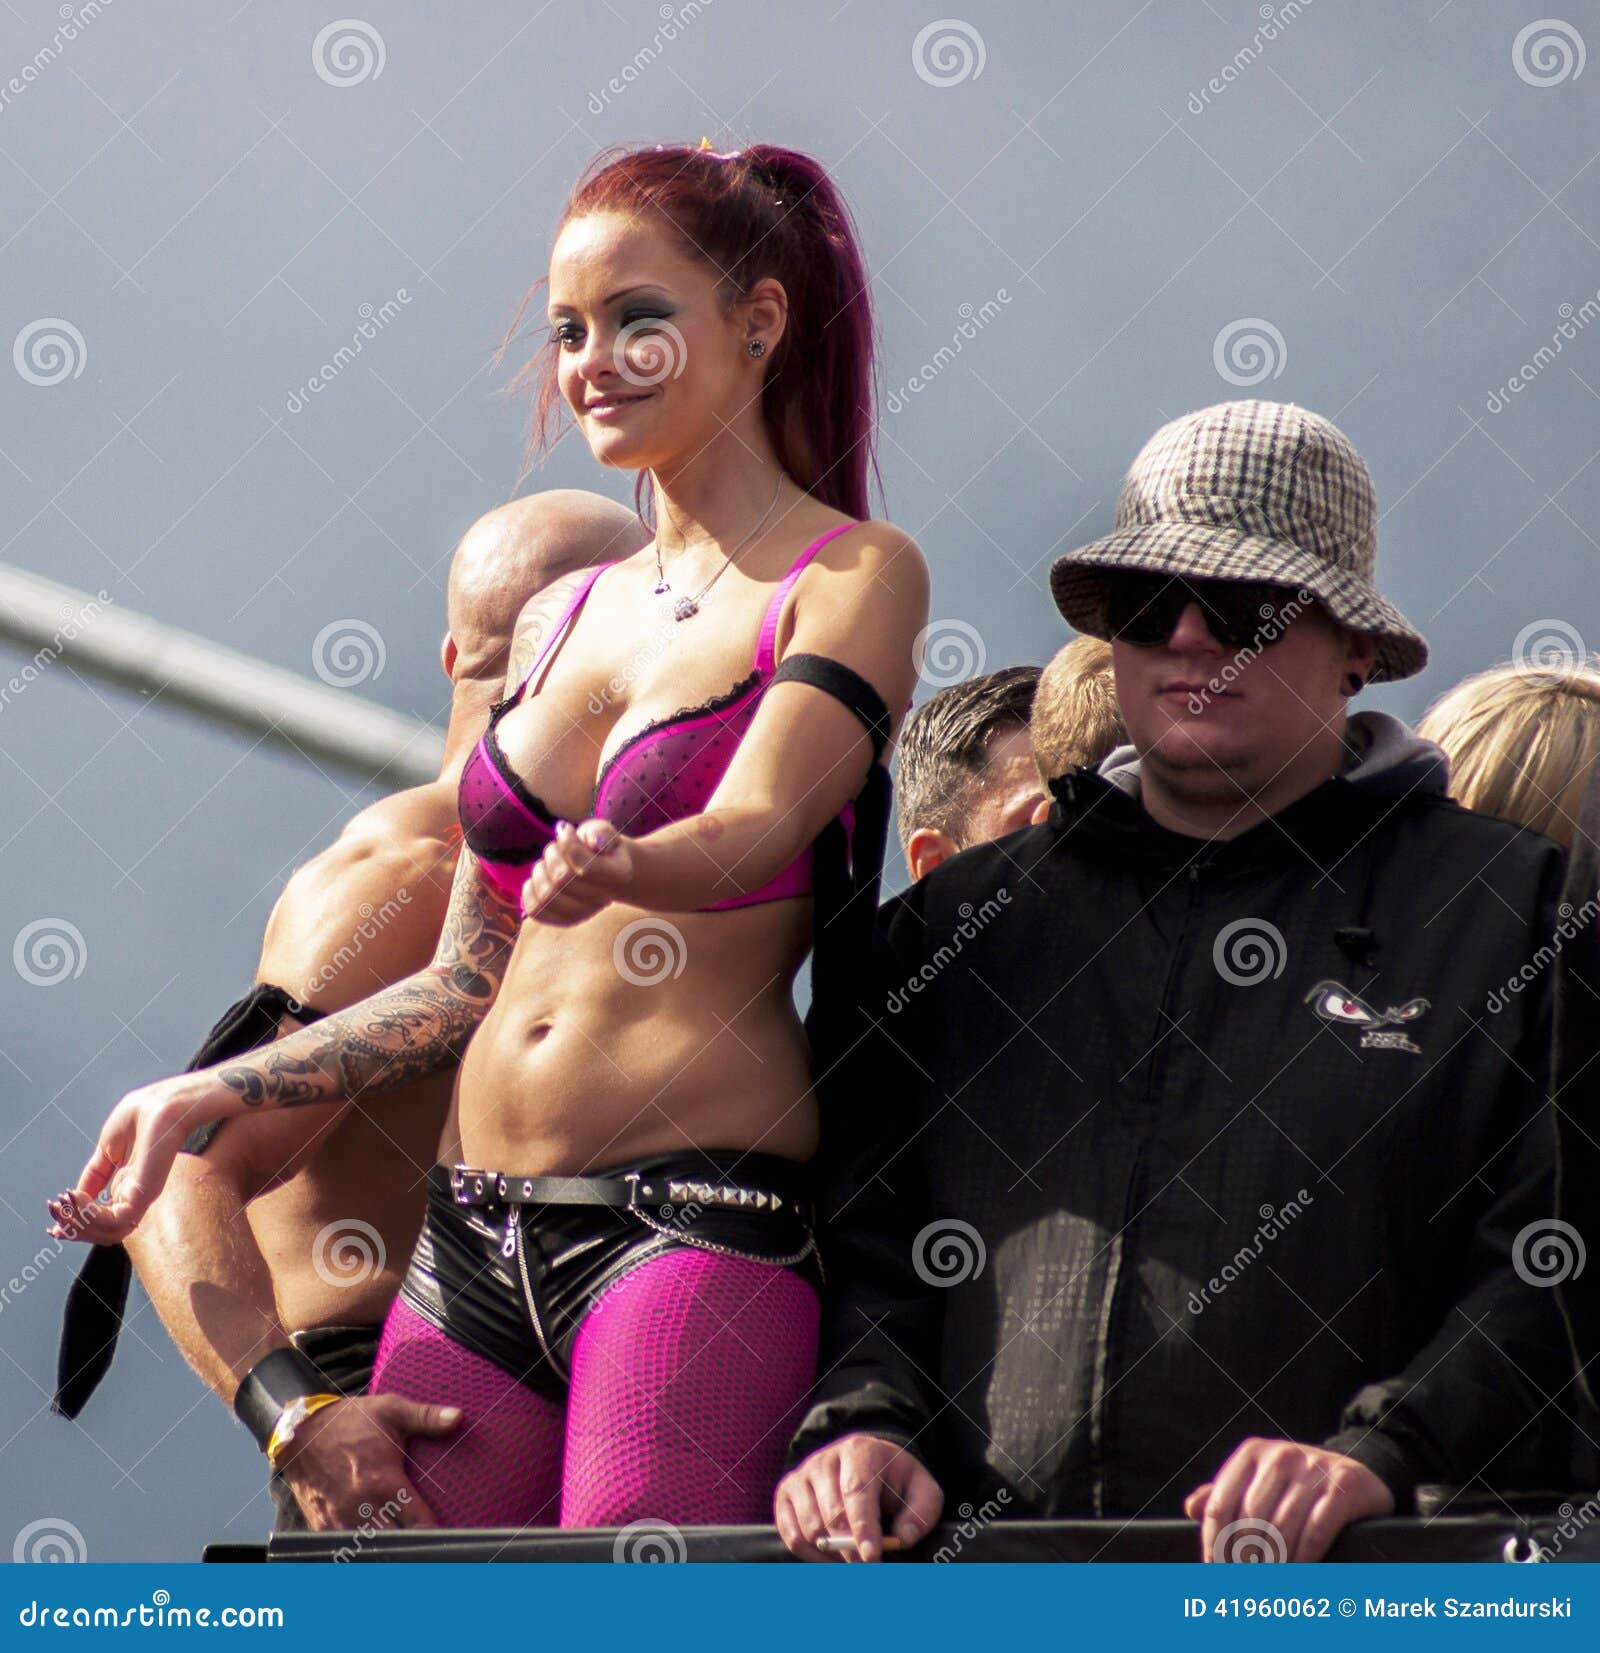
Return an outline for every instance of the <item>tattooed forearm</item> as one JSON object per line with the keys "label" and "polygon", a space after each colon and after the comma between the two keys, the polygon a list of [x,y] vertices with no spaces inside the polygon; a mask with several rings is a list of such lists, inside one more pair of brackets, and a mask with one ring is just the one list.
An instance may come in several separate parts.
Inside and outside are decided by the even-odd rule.
{"label": "tattooed forearm", "polygon": [[405,1085],[460,1058],[497,994],[517,933],[517,914],[482,884],[471,856],[459,862],[450,903],[433,965],[358,1004],[329,1016],[242,1059],[215,1068],[216,1078],[249,1108],[318,1105],[359,1096],[366,1097]]}
{"label": "tattooed forearm", "polygon": [[426,972],[285,1038],[242,1061],[218,1067],[217,1078],[248,1107],[318,1105],[346,1098],[365,1097],[409,1083],[461,1057],[487,1009],[490,997],[463,998],[435,972]]}

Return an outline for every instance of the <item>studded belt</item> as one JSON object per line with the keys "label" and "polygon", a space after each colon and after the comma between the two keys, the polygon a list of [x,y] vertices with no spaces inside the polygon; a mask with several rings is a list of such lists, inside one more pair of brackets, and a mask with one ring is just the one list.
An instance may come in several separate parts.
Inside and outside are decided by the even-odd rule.
{"label": "studded belt", "polygon": [[457,1165],[451,1168],[451,1190],[456,1203],[468,1206],[509,1205],[594,1205],[627,1208],[649,1206],[711,1207],[774,1212],[806,1204],[794,1190],[782,1193],[772,1189],[635,1172],[592,1177],[523,1176]]}

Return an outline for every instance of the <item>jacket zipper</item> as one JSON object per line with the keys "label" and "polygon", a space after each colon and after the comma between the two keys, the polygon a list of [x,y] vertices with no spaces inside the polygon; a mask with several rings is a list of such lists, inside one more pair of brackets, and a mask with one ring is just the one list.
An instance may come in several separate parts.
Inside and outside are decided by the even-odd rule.
{"label": "jacket zipper", "polygon": [[[1090,1417],[1092,1506],[1097,1519],[1106,1515],[1106,1471],[1105,1438],[1107,1379],[1111,1358],[1111,1335],[1119,1304],[1126,1229],[1132,1218],[1145,1160],[1144,1134],[1141,1130],[1129,1168],[1122,1219],[1112,1245],[1102,1306]],[[1198,897],[1199,863],[1192,860],[1188,868],[1188,901],[1183,920],[1174,939],[1160,1001],[1154,1034],[1159,1036],[1163,1012],[1170,1012],[1174,985],[1191,930]],[[1156,1099],[1158,1058],[1152,1056],[1145,1095],[1153,1110]]]}

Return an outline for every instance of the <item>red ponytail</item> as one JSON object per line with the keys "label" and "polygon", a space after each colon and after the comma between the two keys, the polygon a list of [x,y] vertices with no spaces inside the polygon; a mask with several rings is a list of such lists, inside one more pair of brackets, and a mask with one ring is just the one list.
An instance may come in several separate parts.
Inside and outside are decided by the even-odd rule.
{"label": "red ponytail", "polygon": [[[560,224],[592,212],[654,213],[686,250],[718,271],[731,297],[744,294],[763,277],[777,278],[788,294],[788,325],[769,361],[763,394],[764,419],[779,462],[798,485],[826,504],[860,520],[869,516],[868,479],[879,480],[874,449],[873,376],[874,331],[867,277],[848,208],[819,163],[798,151],[758,143],[729,156],[677,145],[604,154],[584,173],[564,208]],[[521,369],[508,388],[538,386],[523,476],[536,453],[547,450],[559,398],[553,345],[548,345]],[[512,339],[537,285],[524,298],[506,342]]]}

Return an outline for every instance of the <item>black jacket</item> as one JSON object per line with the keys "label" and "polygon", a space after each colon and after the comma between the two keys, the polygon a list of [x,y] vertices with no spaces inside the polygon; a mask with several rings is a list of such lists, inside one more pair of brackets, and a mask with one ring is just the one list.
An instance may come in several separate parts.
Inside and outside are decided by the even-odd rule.
{"label": "black jacket", "polygon": [[1554,927],[1563,855],[1544,837],[1462,810],[1444,797],[1444,756],[1382,713],[1352,718],[1350,766],[1277,817],[1225,843],[1167,832],[1140,807],[1131,749],[1056,781],[1049,821],[961,854],[882,907],[856,1027],[817,1029],[826,1261],[823,1374],[789,1461],[856,1429],[909,1443],[955,1497],[983,1499],[1005,1486],[1010,1516],[1171,1515],[1247,1435],[1323,1443],[1366,1463],[1406,1502],[1414,1483],[1545,1480],[1570,1399],[1571,1361],[1553,1291],[1536,1281],[1560,1267],[1537,1242],[1554,1215],[1554,1124],[1548,1093],[1550,972],[1506,990]]}

